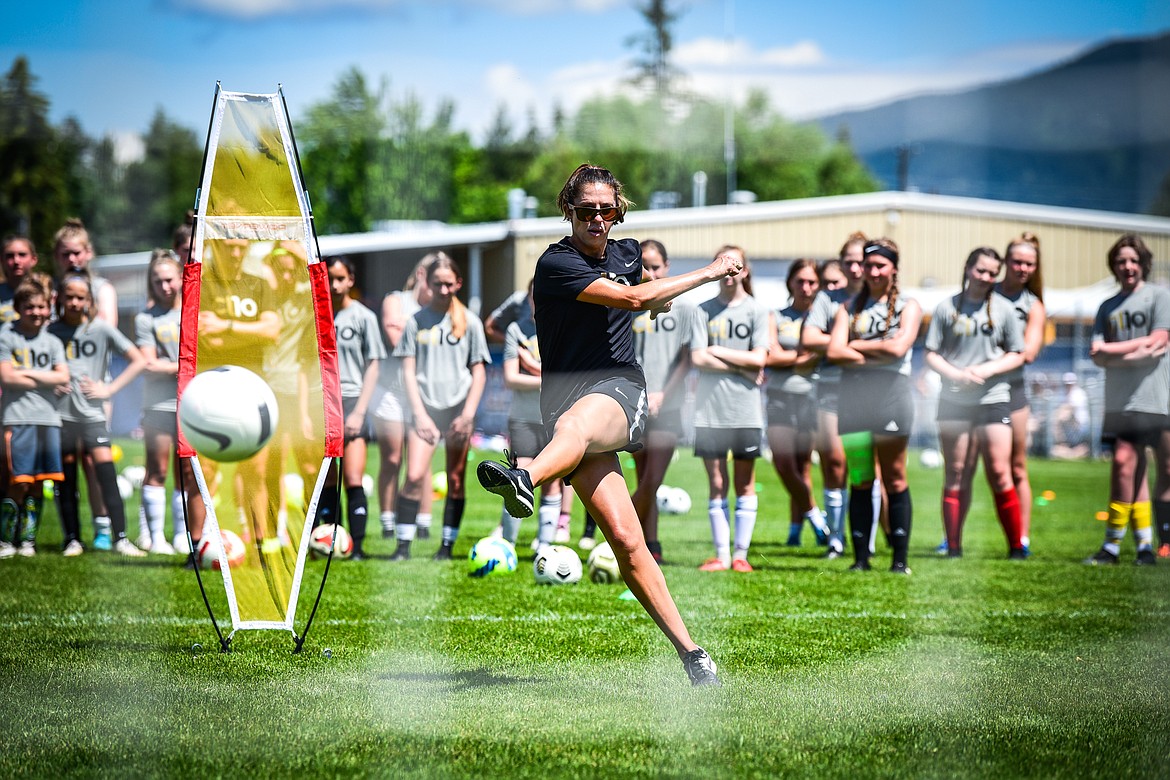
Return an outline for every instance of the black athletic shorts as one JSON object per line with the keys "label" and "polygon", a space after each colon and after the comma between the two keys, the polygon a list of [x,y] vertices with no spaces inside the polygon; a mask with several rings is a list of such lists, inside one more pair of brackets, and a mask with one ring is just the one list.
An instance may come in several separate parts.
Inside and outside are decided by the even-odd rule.
{"label": "black athletic shorts", "polygon": [[677,438],[683,435],[682,415],[681,410],[676,408],[671,410],[662,411],[658,416],[648,418],[647,424],[646,428],[647,432],[663,432],[671,434]]}
{"label": "black athletic shorts", "polygon": [[706,459],[726,459],[729,451],[736,460],[748,460],[761,457],[761,432],[759,428],[748,428],[696,428],[694,450],[696,456]]}
{"label": "black athletic shorts", "polygon": [[[648,414],[647,398],[644,385],[626,376],[617,376],[602,379],[582,388],[573,399],[562,407],[567,411],[579,399],[591,394],[601,394],[612,398],[620,404],[625,414],[628,425],[627,433],[628,443],[616,451],[636,452],[642,449]],[[558,417],[545,421],[546,434],[550,439],[553,435]]]}
{"label": "black athletic shorts", "polygon": [[816,432],[818,424],[817,416],[818,408],[817,400],[811,394],[798,394],[779,391],[767,393],[766,402],[766,417],[768,426],[780,426],[812,434]]}
{"label": "black athletic shorts", "polygon": [[62,420],[61,435],[62,448],[64,452],[72,452],[79,441],[85,452],[92,453],[96,447],[111,447],[111,437],[106,423],[101,421],[92,421],[80,422]]}
{"label": "black athletic shorts", "polygon": [[[349,436],[347,433],[344,437],[346,442],[358,440],[363,440],[367,442],[373,441],[376,436],[368,414],[363,420],[361,428],[357,436]],[[343,397],[343,427],[344,425],[344,419],[348,417],[354,410],[358,402],[359,397]]]}
{"label": "black athletic shorts", "polygon": [[538,422],[514,420],[509,420],[508,424],[510,453],[514,457],[535,457],[547,443],[547,438],[543,424]]}
{"label": "black athletic shorts", "polygon": [[909,437],[914,419],[914,401],[909,377],[893,371],[876,370],[860,371],[845,370],[840,383],[838,414],[838,431],[840,435],[859,432],[871,432],[877,435]]}
{"label": "black athletic shorts", "polygon": [[938,422],[964,422],[974,426],[981,426],[995,424],[1011,425],[1011,411],[1009,402],[1003,402],[988,404],[964,405],[945,399],[940,399],[938,406],[937,417]]}
{"label": "black athletic shorts", "polygon": [[1014,413],[1019,410],[1030,407],[1025,386],[1024,381],[1021,379],[1010,382],[1009,387],[1010,395],[1009,404],[1010,412]]}
{"label": "black athletic shorts", "polygon": [[1111,446],[1119,439],[1140,446],[1156,447],[1163,433],[1170,425],[1170,419],[1167,415],[1139,412],[1107,412],[1104,417],[1101,438],[1101,442]]}

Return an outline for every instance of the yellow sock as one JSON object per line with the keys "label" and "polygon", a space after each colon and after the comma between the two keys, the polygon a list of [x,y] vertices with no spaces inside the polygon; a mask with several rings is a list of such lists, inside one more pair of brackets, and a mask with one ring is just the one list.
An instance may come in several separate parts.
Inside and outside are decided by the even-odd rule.
{"label": "yellow sock", "polygon": [[1132,514],[1134,505],[1126,502],[1111,501],[1109,505],[1109,514],[1107,523],[1106,540],[1115,542],[1123,539]]}
{"label": "yellow sock", "polygon": [[1150,501],[1143,501],[1133,503],[1131,515],[1135,539],[1139,547],[1150,544],[1152,540],[1152,510]]}

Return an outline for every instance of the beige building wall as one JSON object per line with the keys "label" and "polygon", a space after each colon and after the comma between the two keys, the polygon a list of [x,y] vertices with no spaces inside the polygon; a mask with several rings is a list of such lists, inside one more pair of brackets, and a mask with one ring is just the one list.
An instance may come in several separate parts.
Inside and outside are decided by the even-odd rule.
{"label": "beige building wall", "polygon": [[[1040,237],[1045,286],[1056,289],[1080,288],[1109,277],[1105,253],[1121,234],[1135,231],[1147,241],[1155,257],[1154,281],[1170,282],[1170,219],[910,193],[888,192],[736,206],[635,212],[613,230],[612,237],[656,238],[666,245],[672,258],[711,258],[723,243],[741,245],[751,258],[789,260],[801,257],[823,259],[836,256],[847,235],[858,230],[870,236],[889,236],[901,249],[903,284],[914,287],[958,284],[966,255],[975,247],[987,244],[1002,252],[1010,240],[1027,230]],[[568,233],[568,223],[554,218],[513,223],[515,254],[514,285],[525,286],[543,249]]]}

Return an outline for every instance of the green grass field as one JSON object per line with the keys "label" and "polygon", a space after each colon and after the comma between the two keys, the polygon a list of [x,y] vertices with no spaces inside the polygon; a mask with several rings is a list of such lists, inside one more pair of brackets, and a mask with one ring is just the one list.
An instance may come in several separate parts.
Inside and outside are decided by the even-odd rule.
{"label": "green grass field", "polygon": [[[1010,562],[983,483],[968,525],[965,559],[938,559],[940,471],[912,471],[915,518],[909,579],[888,575],[884,544],[870,574],[846,573],[848,561],[825,562],[807,530],[805,548],[785,548],[787,499],[768,463],[760,461],[761,510],[753,552],[754,574],[701,574],[695,567],[711,553],[701,464],[687,453],[672,467],[666,483],[685,486],[695,500],[689,515],[663,518],[667,579],[693,634],[719,663],[724,688],[692,690],[673,651],[636,602],[619,600],[620,586],[537,587],[522,545],[521,568],[513,577],[470,580],[463,565],[430,562],[437,541],[416,542],[414,561],[389,564],[392,541],[370,539],[371,561],[335,563],[304,653],[293,656],[291,636],[276,632],[240,632],[229,654],[220,653],[193,575],[172,559],[125,561],[105,552],[61,559],[56,514],[48,511],[37,558],[0,561],[0,718],[7,728],[0,754],[0,776],[549,777],[1166,777],[1170,770],[1170,565],[1134,568],[1131,539],[1117,568],[1091,568],[1079,562],[1099,546],[1104,525],[1091,519],[1106,501],[1107,464],[1036,461],[1032,474],[1036,494],[1052,489],[1057,497],[1034,511],[1032,560]],[[457,552],[464,553],[498,521],[499,501],[474,486]],[[324,564],[310,562],[298,625],[303,625]],[[221,584],[211,576],[212,603],[223,622],[228,620]],[[534,526],[527,520],[520,540],[530,540]]]}

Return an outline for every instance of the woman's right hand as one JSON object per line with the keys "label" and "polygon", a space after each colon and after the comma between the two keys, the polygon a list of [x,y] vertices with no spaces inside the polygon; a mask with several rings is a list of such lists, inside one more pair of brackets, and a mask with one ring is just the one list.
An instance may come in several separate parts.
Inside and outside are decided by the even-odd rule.
{"label": "woman's right hand", "polygon": [[431,418],[424,413],[415,415],[415,430],[421,439],[429,445],[433,445],[437,443],[439,439],[440,433],[437,427]]}
{"label": "woman's right hand", "polygon": [[743,264],[740,258],[733,253],[725,252],[715,257],[715,258],[709,266],[715,273],[715,278],[732,277],[738,275],[743,269]]}

